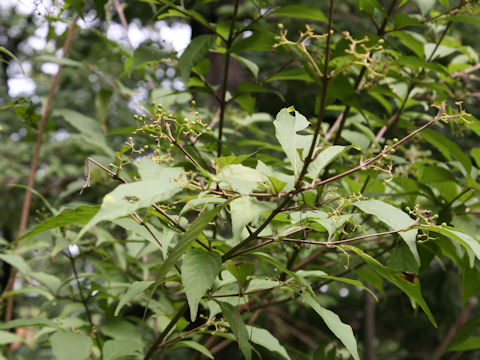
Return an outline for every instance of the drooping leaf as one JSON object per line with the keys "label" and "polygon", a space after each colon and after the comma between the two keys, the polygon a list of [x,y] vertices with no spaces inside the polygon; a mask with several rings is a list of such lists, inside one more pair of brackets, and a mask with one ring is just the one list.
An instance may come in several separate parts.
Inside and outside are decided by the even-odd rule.
{"label": "drooping leaf", "polygon": [[21,240],[26,238],[43,232],[49,230],[56,228],[73,224],[77,224],[82,225],[86,224],[100,209],[100,205],[92,206],[87,206],[83,205],[74,209],[64,210],[59,214],[53,217],[49,218],[43,222],[37,225],[31,230],[17,240]]}
{"label": "drooping leaf", "polygon": [[222,262],[221,257],[216,251],[205,251],[201,249],[192,249],[187,252],[183,260],[181,271],[182,283],[184,287],[190,309],[191,322],[194,322],[196,318],[199,303],[202,297],[211,286],[220,271]]}
{"label": "drooping leaf", "polygon": [[193,39],[182,54],[179,60],[178,64],[180,73],[182,80],[186,83],[190,75],[192,67],[198,63],[203,60],[210,48],[214,43],[216,39],[216,35],[199,35]]}
{"label": "drooping leaf", "polygon": [[128,288],[126,293],[122,296],[115,310],[114,315],[117,316],[124,305],[125,305],[132,299],[139,294],[143,292],[151,286],[154,282],[155,281],[135,281],[135,282],[131,284]]}
{"label": "drooping leaf", "polygon": [[180,341],[176,343],[177,346],[182,347],[188,347],[194,350],[199,352],[205,356],[210,359],[214,359],[214,358],[210,351],[203,345],[195,341],[187,340],[183,340],[185,341]]}
{"label": "drooping leaf", "polygon": [[7,263],[16,268],[22,273],[26,274],[30,272],[31,270],[30,266],[25,260],[22,256],[12,253],[2,253],[4,254],[0,254],[0,260],[1,260]]}
{"label": "drooping leaf", "polygon": [[248,197],[241,197],[233,200],[230,204],[232,223],[232,231],[234,239],[239,240],[242,235],[242,231],[248,223],[254,220],[259,218],[264,213],[275,208],[275,204],[273,203],[259,201],[255,199]]}
{"label": "drooping leaf", "polygon": [[91,338],[85,335],[68,331],[61,330],[53,334],[50,338],[50,342],[52,347],[52,351],[56,359],[61,360],[84,360],[88,358],[91,351],[92,343]]}
{"label": "drooping leaf", "polygon": [[433,146],[442,153],[443,156],[449,160],[453,157],[461,163],[465,170],[467,174],[470,173],[472,165],[470,158],[466,155],[458,145],[439,132],[434,131],[430,129],[426,129],[419,134]]}
{"label": "drooping leaf", "polygon": [[6,323],[0,324],[0,329],[9,329],[27,327],[47,327],[56,328],[59,326],[55,322],[49,319],[41,317],[33,317],[35,318],[21,319],[15,319],[10,321]]}
{"label": "drooping leaf", "polygon": [[256,327],[246,325],[246,328],[252,342],[265,348],[272,352],[276,353],[285,359],[290,360],[290,357],[285,348],[280,344],[279,340],[272,335],[268,330]]}
{"label": "drooping leaf", "polygon": [[412,300],[421,307],[433,325],[437,327],[436,322],[431,312],[422,295],[418,277],[414,277],[413,281],[410,281],[402,277],[402,273],[386,267],[372,257],[361,250],[353,246],[343,246],[346,248],[356,253],[362,257],[368,265],[370,265],[377,273],[388,281],[396,286],[404,292]]}
{"label": "drooping leaf", "polygon": [[378,301],[377,297],[373,291],[359,281],[354,279],[344,278],[346,277],[331,276],[320,270],[298,270],[297,274],[305,278],[312,277],[328,279],[337,281],[341,282],[361,288],[368,292]]}
{"label": "drooping leaf", "polygon": [[[381,221],[386,224],[394,230],[402,230],[414,225],[415,221],[407,214],[401,210],[387,203],[377,200],[364,200],[355,202],[352,204],[364,212],[368,214],[374,215]],[[418,264],[420,263],[420,258],[418,254],[416,243],[417,230],[412,229],[412,230],[398,232],[399,234],[407,244]]]}
{"label": "drooping leaf", "polygon": [[239,192],[240,194],[247,195],[251,192],[259,187],[261,183],[267,181],[267,178],[261,173],[255,169],[239,164],[232,164],[224,166],[216,177],[220,184],[224,184],[231,187],[235,191]]}
{"label": "drooping leaf", "polygon": [[208,223],[214,219],[228,202],[228,201],[212,209],[206,211],[196,218],[190,225],[173,250],[170,255],[162,265],[157,276],[157,283],[161,282],[165,276],[169,271],[188,250],[193,242],[201,235]]}
{"label": "drooping leaf", "polygon": [[323,307],[319,304],[318,300],[314,298],[308,293],[304,293],[302,296],[302,300],[314,310],[323,320],[327,326],[334,334],[344,345],[355,360],[360,360],[358,353],[356,340],[351,327],[341,321],[337,314]]}
{"label": "drooping leaf", "polygon": [[230,49],[230,53],[237,53],[249,51],[271,51],[272,48],[275,42],[274,35],[272,32],[265,31],[260,32],[255,32],[250,36],[246,38],[241,39],[235,42]]}
{"label": "drooping leaf", "polygon": [[472,336],[462,342],[456,345],[448,348],[449,351],[458,351],[460,352],[473,350],[478,349],[480,349],[480,336]]}
{"label": "drooping leaf", "polygon": [[243,319],[238,313],[238,309],[228,303],[224,302],[218,302],[222,310],[222,314],[224,315],[230,326],[231,331],[235,335],[239,348],[243,354],[246,360],[251,360],[251,348],[249,342],[250,337]]}
{"label": "drooping leaf", "polygon": [[337,158],[349,148],[345,146],[334,145],[322,150],[315,159],[309,166],[308,170],[308,174],[314,179],[318,178],[322,170],[329,164]]}
{"label": "drooping leaf", "polygon": [[[447,350],[460,351],[464,351],[458,348],[465,348],[470,347],[477,341],[470,340],[473,335],[480,329],[480,316],[476,315],[471,318],[464,324],[460,327],[455,335],[448,345]],[[480,344],[478,341],[477,344]]]}
{"label": "drooping leaf", "polygon": [[276,137],[290,162],[296,178],[298,177],[304,163],[303,159],[308,153],[313,139],[313,135],[301,135],[297,133],[306,129],[311,123],[302,115],[297,111],[292,115],[284,108],[278,113],[274,124],[276,132]]}
{"label": "drooping leaf", "polygon": [[125,63],[125,68],[124,72],[128,72],[130,73],[135,70],[143,67],[150,62],[157,62],[161,61],[165,58],[171,56],[171,52],[166,52],[160,48],[154,46],[143,44],[141,44],[134,50],[132,58],[130,61]]}
{"label": "drooping leaf", "polygon": [[0,345],[11,344],[9,343],[18,342],[23,342],[24,340],[23,338],[11,332],[0,330]]}
{"label": "drooping leaf", "polygon": [[[416,228],[424,230],[436,232],[441,234],[451,239],[465,247],[467,249],[473,252],[477,259],[480,259],[480,242],[477,240],[455,228],[446,226],[438,226],[422,225],[420,226],[416,226]],[[473,266],[473,259],[471,259],[471,266]]]}
{"label": "drooping leaf", "polygon": [[61,116],[72,126],[79,131],[82,140],[103,151],[104,154],[110,157],[114,157],[115,153],[108,145],[99,121],[95,120],[76,111],[68,109],[58,109],[52,112],[54,116]]}

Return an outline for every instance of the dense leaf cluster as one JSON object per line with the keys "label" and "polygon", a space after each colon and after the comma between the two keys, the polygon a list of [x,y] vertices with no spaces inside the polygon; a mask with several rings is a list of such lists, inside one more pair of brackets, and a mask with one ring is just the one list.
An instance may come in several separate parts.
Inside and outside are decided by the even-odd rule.
{"label": "dense leaf cluster", "polygon": [[[36,95],[13,98],[3,91],[0,120],[2,183],[11,187],[0,198],[4,200],[0,257],[3,266],[2,312],[7,321],[0,325],[0,343],[8,358],[108,359],[193,358],[375,359],[438,358],[451,351],[461,352],[480,348],[476,333],[480,325],[473,309],[480,286],[478,226],[480,179],[480,121],[474,107],[479,56],[464,30],[480,26],[477,1],[375,0],[314,2],[252,1],[186,1],[84,2],[71,0],[41,16],[49,24],[48,40],[65,49],[62,57],[47,47],[30,59],[30,74],[37,84]],[[106,28],[113,17],[127,28],[139,22],[147,28],[155,21],[191,24],[196,33],[180,56],[167,45],[148,40],[135,47],[106,37]],[[34,195],[43,201],[27,232],[15,235],[20,216],[19,190],[11,186],[24,180],[35,134],[45,132]],[[7,63],[23,63],[21,48],[1,47]],[[60,65],[53,81],[40,69],[44,63]],[[56,38],[55,24],[68,24]]]}

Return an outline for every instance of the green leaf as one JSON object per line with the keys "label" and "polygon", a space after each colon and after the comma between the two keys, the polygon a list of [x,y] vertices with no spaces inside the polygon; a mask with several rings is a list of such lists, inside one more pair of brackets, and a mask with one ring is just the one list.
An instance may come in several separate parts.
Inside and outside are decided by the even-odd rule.
{"label": "green leaf", "polygon": [[[391,205],[378,200],[366,200],[362,201],[357,201],[352,204],[357,207],[362,211],[368,214],[374,215],[381,221],[390,227],[394,230],[400,230],[405,229],[413,225],[416,222],[410,216],[401,210]],[[411,230],[399,232],[400,235],[408,246],[418,264],[420,263],[420,258],[417,249],[416,242],[416,238],[418,231],[413,229]]]}
{"label": "green leaf", "polygon": [[115,310],[114,315],[117,316],[120,311],[123,307],[125,305],[132,299],[139,294],[143,292],[148,288],[155,282],[153,281],[135,281],[135,282],[131,284],[128,288],[126,292],[121,298]]}
{"label": "green leaf", "polygon": [[251,36],[242,39],[235,42],[230,49],[230,53],[237,53],[249,51],[271,51],[273,46],[275,43],[274,34],[265,30],[260,33],[255,31]]}
{"label": "green leaf", "polygon": [[322,11],[316,7],[312,6],[304,5],[288,5],[275,10],[270,15],[278,16],[282,16],[292,18],[308,19],[313,20],[317,20],[323,22],[328,23],[328,19],[327,19]]}
{"label": "green leaf", "polygon": [[98,120],[99,120],[101,124],[106,124],[107,120],[108,113],[108,109],[113,92],[111,89],[105,88],[101,88],[97,93],[95,97],[95,102],[96,116]]}
{"label": "green leaf", "polygon": [[364,11],[368,13],[369,15],[373,15],[375,9],[377,9],[383,12],[383,8],[378,1],[379,0],[359,0],[359,7],[361,11]]}
{"label": "green leaf", "polygon": [[[314,135],[301,135],[296,133],[306,129],[311,123],[302,115],[296,111],[293,117],[284,107],[278,114],[274,122],[275,130],[276,130],[275,134],[286,155],[292,166],[292,169],[297,179],[303,166],[303,157],[307,155]],[[300,155],[302,152],[302,157]]]}
{"label": "green leaf", "polygon": [[142,344],[130,340],[125,339],[121,340],[109,340],[105,342],[102,349],[103,353],[103,360],[113,360],[121,358],[129,355],[132,356],[136,353],[142,349]]}
{"label": "green leaf", "polygon": [[[5,54],[9,56],[15,60],[19,66],[23,74],[25,75],[25,72],[21,64],[21,63],[17,57],[10,51],[6,48],[2,46],[0,46],[0,52]],[[6,61],[4,61],[8,64],[10,62]]]}
{"label": "green leaf", "polygon": [[456,15],[454,16],[449,16],[442,19],[445,21],[449,21],[458,22],[475,25],[480,25],[480,18],[477,16],[460,15]]}
{"label": "green leaf", "polygon": [[427,166],[422,168],[422,173],[419,180],[423,183],[430,183],[446,181],[455,181],[455,178],[452,172],[442,167],[431,165],[433,166]]}
{"label": "green leaf", "polygon": [[461,343],[454,346],[448,348],[448,351],[469,351],[471,350],[480,349],[480,336],[472,336]]}
{"label": "green leaf", "polygon": [[[152,234],[143,226],[133,219],[134,218],[128,217],[130,218],[121,218],[114,221],[114,223],[122,227],[127,230],[131,231],[139,235],[144,239],[147,239],[155,248],[160,248],[159,244]],[[151,224],[147,224],[158,240],[159,239],[163,244],[165,237],[165,229],[163,235],[163,237],[161,232],[155,227]]]}
{"label": "green leaf", "polygon": [[177,346],[182,347],[188,347],[199,352],[210,359],[214,359],[213,355],[210,352],[205,346],[195,341],[183,340],[185,341],[180,341],[176,343]]}
{"label": "green leaf", "polygon": [[78,235],[76,241],[82,237],[90,228],[102,221],[107,220],[111,220],[128,215],[140,208],[147,207],[156,202],[170,199],[182,189],[177,182],[170,181],[167,175],[163,178],[159,178],[156,180],[146,180],[120,185],[104,197],[102,205],[100,209],[97,213],[82,229]]}
{"label": "green leaf", "polygon": [[405,279],[401,275],[402,273],[384,266],[374,258],[355,247],[347,245],[343,247],[356,253],[362,257],[368,265],[370,265],[377,273],[388,281],[396,286],[404,292],[407,296],[422,308],[432,324],[437,327],[436,322],[431,312],[422,295],[418,277],[415,277],[413,281],[411,282]]}
{"label": "green leaf", "polygon": [[21,337],[11,332],[4,331],[0,331],[0,345],[11,344],[9,343],[18,342],[24,342],[24,339]]}
{"label": "green leaf", "polygon": [[313,82],[314,80],[313,79],[307,71],[302,67],[298,68],[294,68],[281,71],[268,78],[266,82],[270,82],[280,80],[296,80],[308,82]]}
{"label": "green leaf", "polygon": [[31,230],[17,240],[21,240],[46,231],[56,228],[73,224],[78,224],[82,225],[87,223],[100,209],[100,205],[92,206],[86,206],[82,205],[74,209],[61,211],[61,213],[53,217],[49,218],[43,222],[37,225]]}
{"label": "green leaf", "polygon": [[356,340],[351,327],[341,321],[337,314],[329,310],[322,307],[319,303],[317,299],[312,297],[309,293],[304,293],[301,298],[308,305],[321,317],[327,326],[334,334],[345,346],[349,352],[355,360],[360,360],[358,353]]}
{"label": "green leaf", "polygon": [[448,345],[447,350],[449,351],[453,349],[458,346],[469,346],[465,342],[469,340],[480,328],[480,315],[476,315],[468,320],[465,324],[462,325]]}
{"label": "green leaf", "polygon": [[390,256],[388,262],[388,267],[398,271],[407,272],[418,274],[419,272],[419,265],[416,261],[411,252],[405,243],[399,243],[394,249],[389,252]]}
{"label": "green leaf", "polygon": [[54,293],[58,293],[57,292],[60,287],[62,283],[62,281],[57,277],[51,274],[46,273],[42,272],[31,272],[29,275],[33,278],[37,280],[41,283],[45,285],[48,289]]}
{"label": "green leaf", "polygon": [[439,73],[444,73],[445,75],[449,75],[447,69],[442,65],[438,63],[422,60],[424,59],[414,56],[409,56],[405,55],[400,57],[396,60],[397,64],[401,66],[407,66],[413,69],[418,72],[422,68],[429,69]]}
{"label": "green leaf", "polygon": [[232,58],[233,57],[239,61],[244,65],[246,66],[249,71],[253,74],[255,79],[259,78],[258,77],[259,69],[258,65],[254,62],[244,57],[234,54],[232,54]]}
{"label": "green leaf", "polygon": [[7,329],[27,327],[35,326],[36,327],[47,327],[56,328],[59,326],[55,322],[49,319],[41,317],[34,317],[36,318],[22,319],[18,319],[12,320],[6,323],[0,324],[0,329]]}
{"label": "green leaf", "polygon": [[395,16],[395,27],[414,26],[423,26],[423,23],[416,18],[412,16],[409,16],[405,14],[401,13],[396,13]]}
{"label": "green leaf", "polygon": [[420,10],[421,10],[422,16],[425,16],[431,8],[432,9],[435,4],[436,0],[415,0]]}
{"label": "green leaf", "polygon": [[20,272],[25,274],[30,273],[31,269],[29,265],[24,259],[24,258],[16,254],[9,253],[7,254],[0,254],[0,260],[1,260],[5,262],[18,269]]}
{"label": "green leaf", "polygon": [[378,299],[374,292],[366,286],[359,281],[354,279],[351,279],[343,277],[331,276],[320,270],[298,270],[296,274],[305,278],[312,277],[327,279],[333,280],[341,282],[358,287],[362,288],[368,292],[378,301]]}
{"label": "green leaf", "polygon": [[82,140],[103,151],[108,157],[114,157],[115,155],[114,151],[108,146],[103,131],[99,122],[78,112],[68,109],[58,109],[52,112],[54,116],[61,116],[71,125],[80,132]]}
{"label": "green leaf", "polygon": [[141,44],[134,50],[133,57],[133,61],[129,64],[125,63],[126,71],[131,72],[139,68],[144,67],[147,63],[152,62],[157,62],[162,60],[168,57],[172,54],[164,51],[158,47]]}
{"label": "green leaf", "polygon": [[[422,225],[420,226],[416,226],[415,228],[434,232],[439,233],[457,242],[473,252],[476,257],[480,260],[480,243],[479,241],[464,233],[455,228],[444,226],[436,226]],[[473,266],[473,260],[470,265]]]}
{"label": "green leaf", "polygon": [[50,342],[52,347],[52,351],[56,359],[61,360],[84,360],[88,358],[91,351],[92,341],[90,337],[77,333],[62,330],[57,332],[50,337]]}
{"label": "green leaf", "polygon": [[465,170],[467,174],[471,171],[472,164],[470,159],[459,146],[459,145],[452,141],[442,134],[430,129],[426,129],[419,134],[434,147],[442,153],[442,155],[450,161],[453,157],[461,163]]}
{"label": "green leaf", "polygon": [[414,52],[417,56],[421,58],[425,58],[425,55],[424,44],[415,37],[412,35],[407,31],[396,31],[391,33],[391,35],[396,37],[406,46]]}
{"label": "green leaf", "polygon": [[308,170],[308,174],[313,178],[311,179],[317,179],[323,169],[347,150],[350,148],[346,146],[333,145],[326,148],[321,151],[315,159],[309,166]]}
{"label": "green leaf", "polygon": [[250,337],[243,319],[238,312],[239,310],[234,307],[228,303],[224,302],[218,302],[222,310],[222,313],[225,317],[230,326],[231,331],[235,335],[239,348],[247,360],[251,360],[251,350],[249,342]]}
{"label": "green leaf", "polygon": [[246,94],[241,94],[235,97],[235,102],[240,105],[240,106],[247,114],[252,115],[254,110],[255,110],[255,105],[256,99],[252,95]]}
{"label": "green leaf", "polygon": [[242,236],[242,232],[246,225],[252,221],[258,218],[266,212],[274,209],[276,204],[257,200],[253,198],[247,197],[241,197],[233,200],[230,204],[232,224],[232,231],[234,240],[239,240]]}
{"label": "green leaf", "polygon": [[268,330],[247,325],[246,326],[247,331],[250,336],[252,342],[280,355],[284,359],[290,360],[290,356],[288,354],[286,350],[280,343],[277,338],[274,337]]}
{"label": "green leaf", "polygon": [[204,59],[210,48],[214,43],[216,39],[216,35],[201,35],[192,39],[190,43],[184,51],[179,59],[178,64],[181,77],[185,84],[187,82],[191,72],[192,67]]}
{"label": "green leaf", "polygon": [[212,221],[229,201],[217,206],[213,209],[206,211],[197,217],[190,225],[173,250],[170,255],[162,265],[157,276],[157,283],[160,283],[170,270],[178,261],[184,253],[188,251],[193,241],[197,239],[201,234],[210,221]]}
{"label": "green leaf", "polygon": [[267,177],[257,170],[249,167],[244,166],[240,164],[232,164],[224,166],[216,177],[216,178],[220,185],[224,184],[231,187],[235,191],[239,192],[241,194],[247,195],[255,189],[259,188],[262,183],[267,181]]}
{"label": "green leaf", "polygon": [[47,63],[45,62],[50,62],[62,65],[63,66],[69,66],[73,67],[80,68],[84,66],[81,62],[68,58],[64,57],[59,58],[59,57],[52,55],[41,55],[34,58],[37,61]]}
{"label": "green leaf", "polygon": [[245,154],[240,156],[236,156],[230,155],[231,156],[220,157],[215,159],[215,163],[218,165],[219,169],[221,169],[226,166],[228,165],[235,164],[240,164],[245,160],[253,155],[254,154]]}
{"label": "green leaf", "polygon": [[196,318],[199,303],[201,299],[206,292],[212,285],[214,281],[221,269],[222,261],[221,257],[217,252],[211,251],[208,252],[201,249],[195,248],[187,252],[182,263],[181,272],[182,281],[190,308],[191,321],[194,322]]}
{"label": "green leaf", "polygon": [[480,167],[480,148],[472,148],[470,152],[471,157],[474,159],[476,164],[479,169]]}

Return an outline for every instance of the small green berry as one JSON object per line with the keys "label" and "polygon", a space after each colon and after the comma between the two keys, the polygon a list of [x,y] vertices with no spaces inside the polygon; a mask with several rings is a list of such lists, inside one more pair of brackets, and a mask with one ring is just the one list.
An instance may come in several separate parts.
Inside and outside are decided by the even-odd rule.
{"label": "small green berry", "polygon": [[278,29],[283,30],[284,29],[284,25],[282,23],[278,23],[277,25]]}

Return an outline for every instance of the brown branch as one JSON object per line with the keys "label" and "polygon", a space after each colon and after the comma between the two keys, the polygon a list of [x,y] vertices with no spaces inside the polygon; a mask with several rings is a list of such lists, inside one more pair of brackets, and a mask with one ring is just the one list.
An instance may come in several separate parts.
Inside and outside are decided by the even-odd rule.
{"label": "brown branch", "polygon": [[368,234],[352,238],[335,241],[329,241],[325,242],[302,239],[286,238],[278,238],[278,241],[283,241],[299,243],[305,244],[316,245],[323,245],[330,246],[342,244],[356,241],[374,237],[403,232],[407,231],[413,226],[417,225],[420,219],[417,219],[411,226],[403,229],[397,230],[392,230],[383,232]]}
{"label": "brown branch", "polygon": [[302,191],[302,182],[307,172],[309,166],[313,159],[314,152],[322,124],[326,106],[326,96],[329,82],[328,71],[332,30],[333,18],[333,10],[334,0],[330,0],[330,6],[327,33],[327,44],[325,52],[324,72],[322,79],[323,84],[320,108],[312,141],[308,154],[305,159],[303,167],[292,191],[287,194],[285,198],[270,214],[267,218],[256,230],[238,244],[225,253],[222,257],[222,262],[234,257],[236,252],[244,247],[253,240],[267,227],[277,214],[279,214],[289,203],[292,197],[296,195]]}
{"label": "brown branch", "polygon": [[130,48],[134,49],[134,47],[129,37],[128,30],[129,27],[124,14],[123,8],[119,1],[120,0],[114,0],[114,6],[116,10],[121,22],[124,29],[126,38]]}

